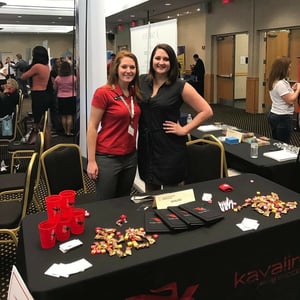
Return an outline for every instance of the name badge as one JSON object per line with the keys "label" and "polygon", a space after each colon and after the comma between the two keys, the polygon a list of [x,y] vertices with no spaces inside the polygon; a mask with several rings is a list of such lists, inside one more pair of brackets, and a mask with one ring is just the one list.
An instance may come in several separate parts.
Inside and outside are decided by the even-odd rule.
{"label": "name badge", "polygon": [[134,136],[134,129],[132,125],[130,124],[129,123],[128,129],[128,133],[132,136]]}

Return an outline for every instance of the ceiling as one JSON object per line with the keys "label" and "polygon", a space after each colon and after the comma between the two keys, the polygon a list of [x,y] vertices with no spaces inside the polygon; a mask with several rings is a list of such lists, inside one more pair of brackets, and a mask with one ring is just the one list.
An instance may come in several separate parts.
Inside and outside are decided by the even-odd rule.
{"label": "ceiling", "polygon": [[[74,0],[30,0],[28,4],[24,4],[24,0],[0,0],[0,28],[0,32],[19,32],[38,33],[45,32],[49,33],[54,32],[71,32],[74,24]],[[207,0],[151,0],[139,5],[106,18],[107,32],[115,31],[119,24],[131,24],[132,21],[136,21],[139,24],[146,24],[149,22],[156,22],[172,18],[176,18],[185,15],[195,13],[201,13],[205,12]],[[2,2],[7,3],[1,7]]]}
{"label": "ceiling", "polygon": [[157,22],[169,19],[178,18],[185,15],[189,14],[200,13],[205,13],[208,0],[151,0],[132,8],[123,11],[114,15],[107,17],[106,20],[107,31],[114,31],[118,24],[130,24],[133,20],[139,23],[146,24],[150,21],[151,22]]}

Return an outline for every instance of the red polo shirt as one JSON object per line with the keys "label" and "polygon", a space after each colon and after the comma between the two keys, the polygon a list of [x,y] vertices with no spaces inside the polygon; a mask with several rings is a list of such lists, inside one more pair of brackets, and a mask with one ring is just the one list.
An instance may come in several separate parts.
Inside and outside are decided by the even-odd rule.
{"label": "red polo shirt", "polygon": [[[110,85],[106,85],[97,89],[94,94],[91,102],[92,106],[105,110],[101,123],[101,128],[98,134],[96,147],[96,151],[102,153],[116,155],[126,155],[136,150],[136,141],[138,122],[141,112],[139,105],[134,100],[134,117],[132,121],[127,107],[120,98],[121,95],[131,110],[131,96],[125,98],[119,86],[116,86],[114,90]],[[128,129],[130,124],[132,124],[134,131],[134,135],[129,134]]]}

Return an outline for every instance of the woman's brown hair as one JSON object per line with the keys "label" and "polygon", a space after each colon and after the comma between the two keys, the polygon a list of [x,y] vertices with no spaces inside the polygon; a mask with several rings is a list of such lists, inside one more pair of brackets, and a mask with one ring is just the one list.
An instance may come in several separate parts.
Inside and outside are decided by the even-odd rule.
{"label": "woman's brown hair", "polygon": [[268,89],[271,91],[273,88],[274,82],[279,80],[286,79],[287,77],[289,72],[289,68],[291,63],[291,59],[288,57],[280,57],[276,59],[275,60],[272,65],[268,80]]}
{"label": "woman's brown hair", "polygon": [[118,69],[122,59],[125,57],[131,58],[134,61],[136,69],[136,74],[133,80],[130,82],[129,87],[133,87],[134,88],[136,100],[142,99],[141,98],[141,94],[139,78],[139,71],[138,62],[136,56],[131,52],[127,50],[121,50],[121,51],[117,53],[116,57],[111,66],[108,79],[107,84],[112,86],[117,84],[118,82]]}
{"label": "woman's brown hair", "polygon": [[166,44],[160,44],[156,45],[152,52],[150,60],[150,67],[148,77],[152,82],[155,76],[155,71],[153,67],[153,59],[155,55],[157,50],[160,49],[164,50],[168,55],[170,64],[170,69],[168,73],[168,79],[166,83],[168,84],[172,84],[173,83],[177,80],[179,71],[177,57],[174,50],[170,45]]}

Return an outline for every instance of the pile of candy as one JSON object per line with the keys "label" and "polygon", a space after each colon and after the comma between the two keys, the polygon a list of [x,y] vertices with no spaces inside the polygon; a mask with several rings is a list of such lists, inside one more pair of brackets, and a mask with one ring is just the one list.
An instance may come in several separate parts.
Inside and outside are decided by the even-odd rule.
{"label": "pile of candy", "polygon": [[98,227],[95,229],[96,233],[94,240],[96,240],[91,246],[91,254],[104,254],[108,253],[110,256],[117,255],[122,258],[132,254],[132,249],[141,249],[146,248],[155,243],[159,235],[147,235],[144,228],[130,228],[126,229],[124,234],[114,228],[106,228]]}
{"label": "pile of candy", "polygon": [[243,208],[249,206],[253,207],[256,211],[263,215],[268,217],[269,216],[273,213],[274,213],[275,218],[281,218],[281,214],[286,214],[289,210],[293,210],[297,207],[297,203],[296,201],[290,202],[285,202],[281,200],[280,199],[278,195],[279,194],[273,193],[273,192],[269,195],[264,196],[260,195],[260,191],[255,194],[257,195],[252,198],[249,198],[245,199],[244,204],[240,205],[235,205],[233,209],[233,210],[237,212],[241,210]]}

